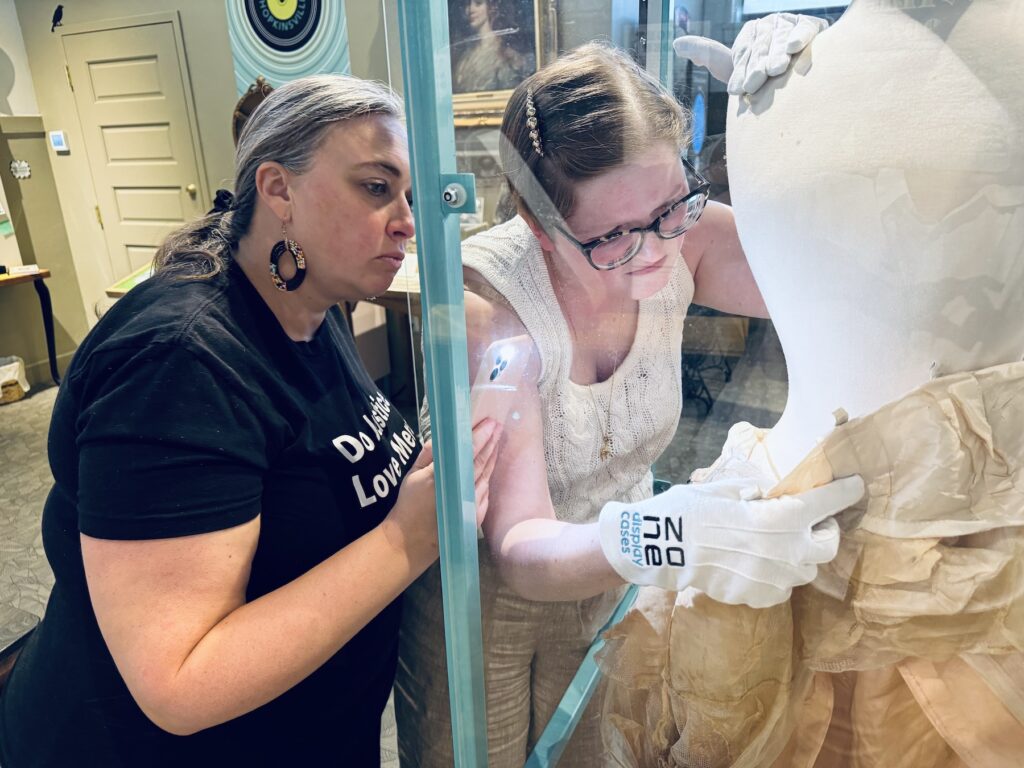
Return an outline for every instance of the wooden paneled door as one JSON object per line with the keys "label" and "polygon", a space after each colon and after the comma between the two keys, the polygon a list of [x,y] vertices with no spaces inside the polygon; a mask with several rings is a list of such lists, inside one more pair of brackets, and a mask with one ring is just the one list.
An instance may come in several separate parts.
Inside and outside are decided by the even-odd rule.
{"label": "wooden paneled door", "polygon": [[70,86],[73,91],[98,203],[97,212],[104,230],[113,277],[118,280],[151,260],[165,234],[205,211],[209,200],[201,161],[188,72],[175,18],[162,21],[67,33],[62,36]]}

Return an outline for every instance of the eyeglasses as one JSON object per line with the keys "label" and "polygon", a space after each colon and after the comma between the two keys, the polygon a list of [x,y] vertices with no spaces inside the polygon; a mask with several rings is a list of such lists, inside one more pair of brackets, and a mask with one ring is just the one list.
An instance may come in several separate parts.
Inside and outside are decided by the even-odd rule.
{"label": "eyeglasses", "polygon": [[639,253],[643,246],[644,238],[648,232],[654,232],[660,239],[667,240],[679,237],[694,226],[704,211],[709,196],[710,184],[685,158],[680,158],[689,177],[695,181],[688,194],[673,203],[648,226],[619,231],[584,243],[577,240],[557,222],[552,225],[583,254],[594,269],[605,271],[623,266]]}

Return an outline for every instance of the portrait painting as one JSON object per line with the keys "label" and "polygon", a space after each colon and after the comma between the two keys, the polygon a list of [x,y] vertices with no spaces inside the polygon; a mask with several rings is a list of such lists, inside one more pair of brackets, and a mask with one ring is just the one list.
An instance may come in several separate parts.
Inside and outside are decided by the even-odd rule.
{"label": "portrait painting", "polygon": [[512,89],[538,68],[542,58],[540,6],[544,0],[448,0],[448,10],[453,101],[456,117],[480,118],[469,122],[481,125],[500,113]]}

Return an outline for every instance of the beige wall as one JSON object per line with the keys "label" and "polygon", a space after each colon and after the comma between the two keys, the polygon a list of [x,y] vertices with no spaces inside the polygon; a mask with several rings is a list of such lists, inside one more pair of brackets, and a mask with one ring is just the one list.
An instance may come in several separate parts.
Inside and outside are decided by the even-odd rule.
{"label": "beige wall", "polygon": [[[31,0],[14,0],[23,36],[40,111],[46,130],[65,130],[71,153],[57,157],[51,151],[51,162],[80,287],[79,299],[90,324],[95,322],[94,304],[105,296],[104,289],[113,282],[106,254],[106,242],[95,215],[96,200],[73,96],[66,79],[60,31],[50,34],[50,22],[54,4]],[[74,25],[135,17],[146,14],[178,12],[191,82],[208,186],[211,191],[230,182],[232,175],[233,148],[229,123],[235,101],[232,65],[224,1],[218,0],[93,0],[89,2],[64,5],[64,29],[74,29]]]}
{"label": "beige wall", "polygon": [[[69,358],[89,328],[80,299],[80,290],[51,170],[51,154],[41,119],[37,116],[1,116],[0,121],[0,169],[23,262],[30,264],[37,263],[50,270],[53,276],[45,281],[51,296],[56,346],[60,368],[65,368]],[[30,382],[34,385],[49,380],[48,359],[38,298],[32,286],[28,283],[0,287],[0,355],[18,355],[26,362]],[[33,170],[29,179],[18,180],[5,171],[13,158],[28,162]]]}
{"label": "beige wall", "polygon": [[21,115],[38,114],[38,107],[32,81],[31,71],[16,11],[14,0],[0,0],[0,115]]}
{"label": "beige wall", "polygon": [[387,82],[388,63],[385,41],[386,37],[384,19],[381,12],[381,3],[364,0],[346,0],[345,5],[346,21],[349,40],[349,54],[351,73],[355,76]]}
{"label": "beige wall", "polygon": [[[0,117],[0,174],[4,175],[0,189],[0,202],[9,214],[17,235],[0,236],[0,263],[8,266],[39,261],[53,273],[47,284],[54,310],[54,329],[58,359],[62,369],[88,329],[75,268],[72,260],[51,170],[51,155],[43,131],[28,57],[14,0],[0,0],[0,115],[15,117]],[[31,385],[49,381],[49,367],[39,301],[31,283],[4,287],[0,296],[0,356],[17,355],[25,361]],[[13,178],[7,169],[12,158],[29,161],[33,175],[23,182]]]}
{"label": "beige wall", "polygon": [[[59,156],[46,149],[56,191],[54,224],[59,226],[61,211],[68,236],[62,255],[56,247],[24,257],[54,270],[54,278],[48,282],[53,299],[58,350],[62,366],[95,321],[95,303],[105,300],[104,289],[112,283],[105,239],[95,216],[96,198],[75,105],[64,71],[65,62],[60,33],[81,25],[128,19],[154,13],[178,14],[195,104],[202,156],[209,190],[231,185],[233,150],[229,123],[235,99],[233,72],[224,0],[99,0],[64,6],[64,27],[51,34],[50,21],[54,5],[33,0],[0,0],[0,49],[13,61],[16,114],[39,113],[46,130],[64,130],[72,152]],[[387,19],[380,3],[363,0],[345,0],[353,75],[389,82],[400,88],[401,65],[397,47],[397,20],[394,0],[388,0]],[[48,377],[38,304],[31,286],[10,287],[1,298],[5,308],[0,320],[0,354],[19,354],[27,361],[34,384]],[[21,263],[13,237],[0,240],[0,262]],[[39,137],[32,143],[37,153],[43,150]],[[3,58],[0,54],[0,87],[3,83]]]}
{"label": "beige wall", "polygon": [[[0,0],[0,115],[30,115],[39,113],[33,88],[29,64],[15,9],[14,0]],[[0,264],[7,266],[20,265],[22,260],[14,234],[6,235],[0,234]],[[10,206],[0,185],[0,208],[9,213]],[[0,214],[1,222],[5,214]]]}

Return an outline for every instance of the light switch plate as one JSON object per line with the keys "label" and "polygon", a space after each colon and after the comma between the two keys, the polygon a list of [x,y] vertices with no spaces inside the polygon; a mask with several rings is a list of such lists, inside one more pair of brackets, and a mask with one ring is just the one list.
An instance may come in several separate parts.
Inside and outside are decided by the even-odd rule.
{"label": "light switch plate", "polygon": [[63,131],[49,131],[48,134],[50,145],[57,154],[67,154],[70,152],[65,135]]}

